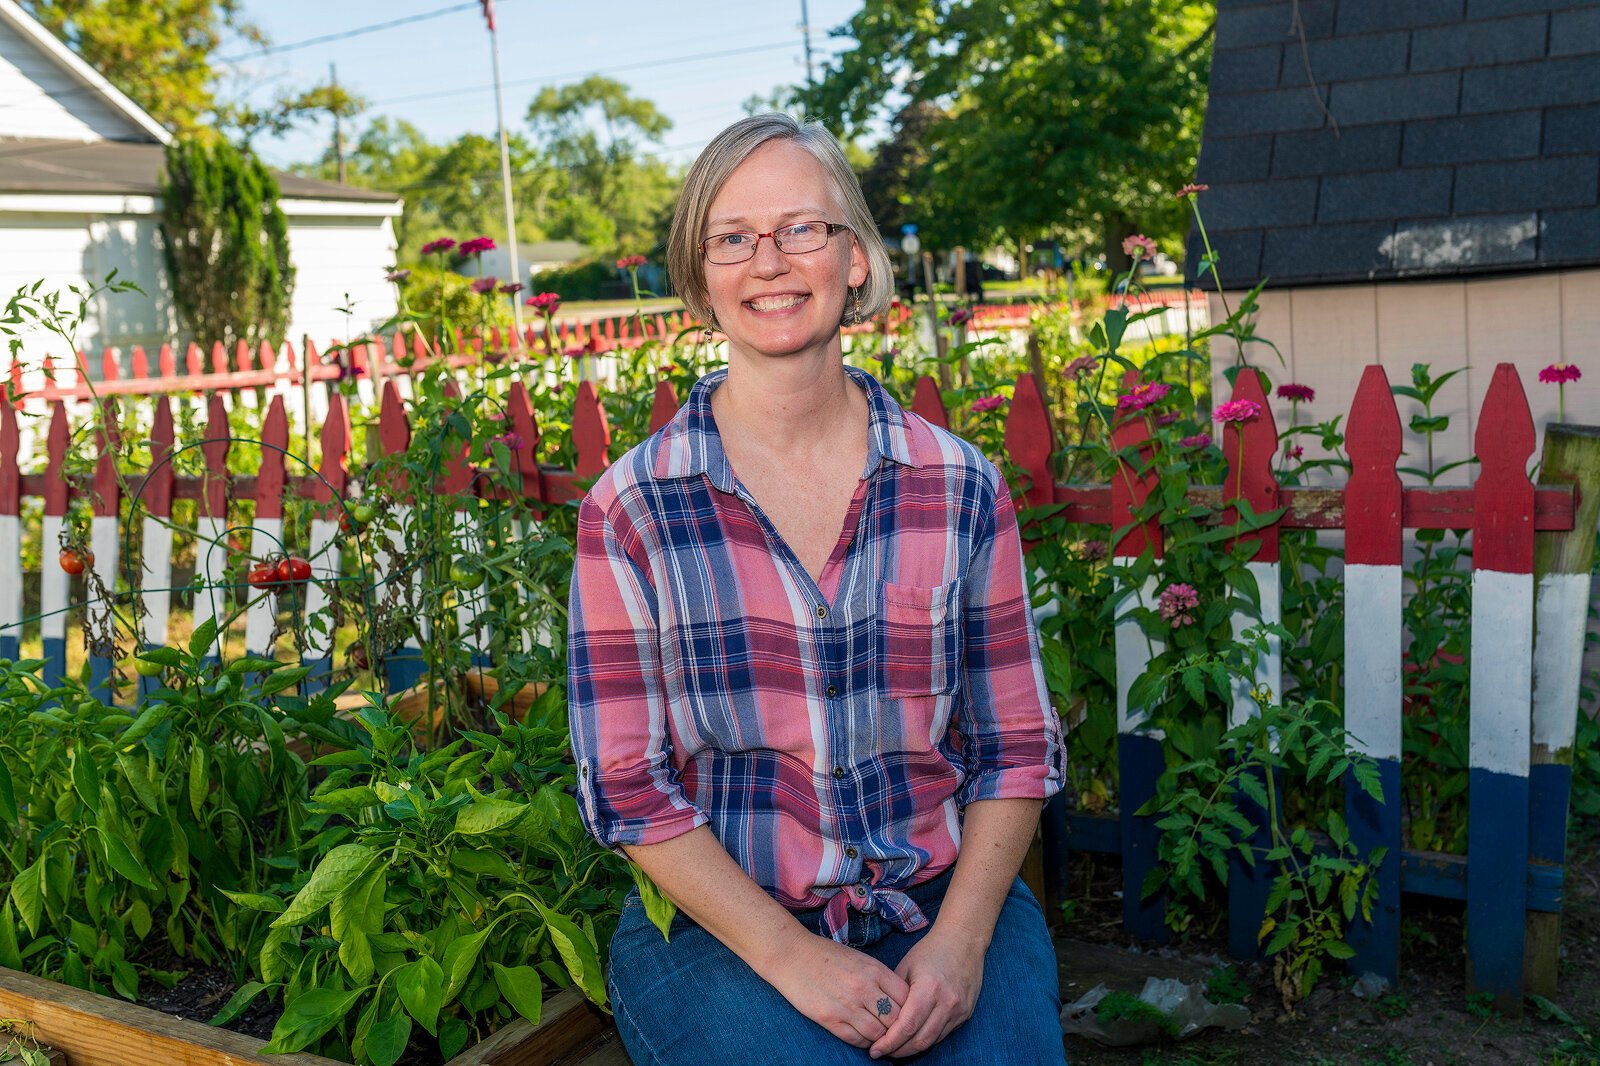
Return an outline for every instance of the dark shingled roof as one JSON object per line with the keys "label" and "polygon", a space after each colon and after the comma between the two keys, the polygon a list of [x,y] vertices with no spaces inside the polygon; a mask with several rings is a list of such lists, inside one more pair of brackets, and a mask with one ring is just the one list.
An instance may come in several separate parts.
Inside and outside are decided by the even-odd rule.
{"label": "dark shingled roof", "polygon": [[[1431,277],[1600,264],[1600,0],[1291,0],[1219,0],[1210,93],[1197,180],[1212,186],[1200,202],[1225,287],[1248,287],[1267,276],[1272,287],[1403,277]],[[1197,233],[1190,236],[1191,275],[1202,255]]]}
{"label": "dark shingled roof", "polygon": [[[0,139],[0,193],[36,193],[158,195],[158,177],[164,166],[164,146],[152,143],[112,141],[85,142],[39,139]],[[399,199],[395,194],[343,185],[274,171],[283,198],[391,203]]]}

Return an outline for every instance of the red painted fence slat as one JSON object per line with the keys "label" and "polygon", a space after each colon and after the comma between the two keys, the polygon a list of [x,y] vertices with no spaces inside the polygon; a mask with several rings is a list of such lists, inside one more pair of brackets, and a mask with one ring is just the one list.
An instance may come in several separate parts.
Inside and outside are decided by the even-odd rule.
{"label": "red painted fence slat", "polygon": [[934,425],[946,430],[950,428],[948,416],[937,384],[931,376],[923,375],[917,379],[914,391],[912,407],[913,412]]}
{"label": "red painted fence slat", "polygon": [[[1223,432],[1224,454],[1229,463],[1229,472],[1225,480],[1225,494],[1228,499],[1244,500],[1258,516],[1279,506],[1280,487],[1272,468],[1272,458],[1278,447],[1278,438],[1270,406],[1265,395],[1260,373],[1247,368],[1236,377],[1232,400],[1253,402],[1260,407],[1260,416],[1243,422],[1233,421],[1226,423]],[[1239,536],[1237,542],[1259,542],[1261,546],[1253,562],[1279,562],[1279,528],[1275,523]],[[1238,520],[1237,510],[1230,507],[1223,520],[1227,524]]]}

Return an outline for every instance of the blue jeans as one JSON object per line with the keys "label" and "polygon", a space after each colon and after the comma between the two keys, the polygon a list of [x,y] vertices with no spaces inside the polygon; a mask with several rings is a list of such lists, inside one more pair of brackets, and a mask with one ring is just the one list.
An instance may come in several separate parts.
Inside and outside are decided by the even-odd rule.
{"label": "blue jeans", "polygon": [[[607,984],[620,1035],[635,1066],[697,1066],[711,1063],[743,1066],[859,1066],[886,1061],[973,1066],[1064,1066],[1057,960],[1041,908],[1019,877],[1007,896],[984,961],[983,984],[972,1017],[923,1054],[904,1059],[872,1060],[867,1051],[847,1044],[801,1013],[721,942],[681,913],[672,920],[669,944],[647,918],[636,892],[630,895],[611,945]],[[876,915],[850,910],[849,943],[893,970],[932,925],[913,933],[899,932]],[[949,880],[948,873],[908,891],[931,921],[936,916]],[[797,913],[802,925],[820,934],[822,909]]]}

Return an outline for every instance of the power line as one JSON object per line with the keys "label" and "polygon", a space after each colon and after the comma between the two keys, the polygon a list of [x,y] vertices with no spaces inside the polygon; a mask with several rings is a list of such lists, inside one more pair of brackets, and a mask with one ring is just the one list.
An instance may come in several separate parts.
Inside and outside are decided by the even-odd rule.
{"label": "power line", "polygon": [[351,38],[451,14],[479,6],[479,0],[469,0],[467,2],[389,21],[358,27],[348,30],[281,45],[268,45],[250,53],[215,59],[214,63],[231,65],[247,60]]}

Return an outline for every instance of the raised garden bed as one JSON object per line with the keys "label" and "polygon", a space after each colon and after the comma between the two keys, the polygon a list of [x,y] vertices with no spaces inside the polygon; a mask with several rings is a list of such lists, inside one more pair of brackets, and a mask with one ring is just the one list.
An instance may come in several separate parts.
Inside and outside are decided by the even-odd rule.
{"label": "raised garden bed", "polygon": [[[305,1053],[261,1055],[262,1040],[172,1016],[151,1009],[0,967],[0,1018],[32,1023],[34,1038],[64,1055],[64,1066],[336,1066],[337,1060]],[[537,1028],[519,1018],[450,1060],[444,1066],[562,1066],[590,1059],[593,1052],[606,1049],[611,1020],[587,1002],[577,989],[567,989],[548,1000]]]}

